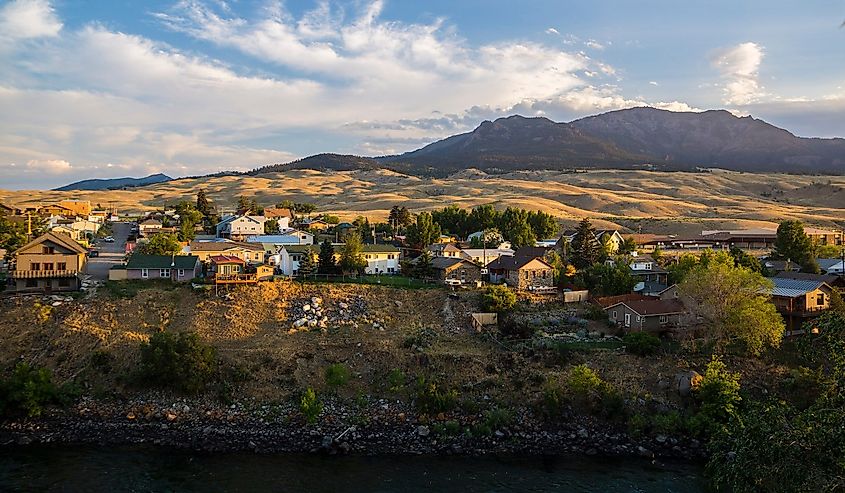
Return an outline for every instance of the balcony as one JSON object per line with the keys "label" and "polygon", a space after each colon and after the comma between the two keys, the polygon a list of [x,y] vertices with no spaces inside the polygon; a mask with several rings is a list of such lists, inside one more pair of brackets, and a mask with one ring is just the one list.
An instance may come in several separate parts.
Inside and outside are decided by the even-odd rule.
{"label": "balcony", "polygon": [[215,284],[253,284],[258,282],[257,274],[253,273],[251,274],[215,274],[212,279]]}
{"label": "balcony", "polygon": [[56,278],[65,278],[78,276],[80,272],[76,270],[14,270],[11,277],[17,279],[33,279]]}

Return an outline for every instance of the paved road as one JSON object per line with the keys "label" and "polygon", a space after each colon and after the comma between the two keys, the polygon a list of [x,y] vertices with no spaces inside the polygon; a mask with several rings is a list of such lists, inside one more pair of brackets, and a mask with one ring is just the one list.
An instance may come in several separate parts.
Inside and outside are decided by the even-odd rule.
{"label": "paved road", "polygon": [[131,223],[123,222],[117,222],[113,224],[113,231],[114,243],[106,243],[99,240],[95,246],[100,252],[98,257],[89,258],[87,272],[95,280],[108,280],[108,270],[114,265],[122,262],[125,253],[125,243],[131,229]]}

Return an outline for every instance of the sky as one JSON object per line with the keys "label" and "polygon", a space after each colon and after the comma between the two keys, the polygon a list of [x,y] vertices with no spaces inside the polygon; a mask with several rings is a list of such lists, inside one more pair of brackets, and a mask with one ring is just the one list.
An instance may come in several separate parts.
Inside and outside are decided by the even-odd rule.
{"label": "sky", "polygon": [[845,6],[845,1],[715,0],[519,0],[301,0],[189,0],[153,1],[115,0],[0,0],[0,189],[47,189],[81,179],[148,175],[159,171],[175,177],[254,168],[326,151],[371,156],[405,152],[450,135],[469,131],[485,120],[515,114],[569,121],[588,115],[635,106],[650,106],[677,111],[725,110],[762,119],[802,136],[824,137],[845,136]]}

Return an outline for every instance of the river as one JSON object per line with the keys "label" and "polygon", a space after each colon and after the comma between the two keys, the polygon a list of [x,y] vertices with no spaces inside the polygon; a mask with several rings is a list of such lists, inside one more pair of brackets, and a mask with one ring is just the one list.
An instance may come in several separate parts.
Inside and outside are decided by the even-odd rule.
{"label": "river", "polygon": [[582,457],[495,458],[402,456],[359,457],[355,456],[219,454],[202,454],[142,446],[107,448],[67,446],[57,447],[37,446],[0,449],[0,491],[123,492],[201,492],[238,491],[378,493],[453,492],[467,493],[482,492],[651,492],[696,493],[705,491],[700,468],[686,464],[652,465],[647,461],[631,459],[608,460]]}

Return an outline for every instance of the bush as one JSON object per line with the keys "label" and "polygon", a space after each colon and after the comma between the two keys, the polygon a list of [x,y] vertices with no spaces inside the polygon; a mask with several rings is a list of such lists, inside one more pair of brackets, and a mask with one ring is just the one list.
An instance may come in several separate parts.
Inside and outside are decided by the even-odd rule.
{"label": "bush", "polygon": [[573,367],[566,382],[569,390],[577,396],[586,397],[599,391],[605,384],[602,379],[598,376],[596,372],[584,364]]}
{"label": "bush", "polygon": [[606,311],[600,306],[596,304],[592,303],[588,303],[585,308],[583,315],[584,318],[590,320],[608,320],[608,315]]}
{"label": "bush", "polygon": [[215,374],[217,365],[215,349],[210,346],[203,344],[196,333],[181,333],[177,335],[164,332],[158,332],[152,336],[148,342],[141,345],[141,362],[139,372],[139,378],[145,384],[187,393],[197,393],[204,390]]}
{"label": "bush", "polygon": [[90,362],[93,368],[103,373],[108,373],[111,369],[114,358],[111,354],[104,350],[100,349],[93,352],[90,357]]}
{"label": "bush", "polygon": [[54,403],[59,403],[60,393],[53,383],[48,369],[32,367],[25,363],[18,363],[9,378],[0,382],[0,415],[24,415],[30,417],[35,417],[41,415],[45,406]]}
{"label": "bush", "polygon": [[647,356],[655,354],[660,347],[661,343],[660,339],[655,335],[645,332],[632,332],[624,336],[623,340],[627,352],[640,356]]}
{"label": "bush", "polygon": [[308,424],[315,424],[318,418],[323,409],[323,405],[312,388],[308,388],[303,394],[300,399],[300,403],[299,408]]}
{"label": "bush", "polygon": [[536,327],[526,320],[512,316],[501,316],[499,323],[499,332],[505,337],[511,339],[528,339],[532,337],[536,331]]}
{"label": "bush", "polygon": [[556,416],[561,412],[564,394],[562,389],[556,379],[549,379],[543,386],[542,392],[543,396],[543,400],[542,403],[545,413],[550,416]]}
{"label": "bush", "polygon": [[425,377],[421,376],[416,381],[415,404],[418,410],[426,414],[435,414],[449,411],[455,408],[458,400],[458,392],[453,389],[441,389],[436,382],[428,381]]}
{"label": "bush", "polygon": [[340,363],[336,363],[329,366],[325,369],[325,375],[324,375],[326,384],[329,388],[336,389],[345,385],[348,381],[350,377],[350,371],[346,366]]}
{"label": "bush", "polygon": [[517,300],[515,293],[505,285],[491,285],[486,288],[483,297],[483,303],[486,310],[491,312],[502,313],[512,310],[516,304]]}
{"label": "bush", "polygon": [[668,435],[676,435],[684,431],[685,427],[684,419],[678,411],[670,411],[666,413],[657,413],[652,416],[651,425],[654,433]]}
{"label": "bush", "polygon": [[387,380],[388,390],[393,392],[397,392],[401,390],[405,386],[406,382],[406,377],[405,373],[401,370],[397,368],[390,371],[387,376]]}
{"label": "bush", "polygon": [[484,412],[484,424],[492,430],[498,430],[509,426],[513,420],[513,415],[512,411],[506,408],[501,408],[497,407]]}
{"label": "bush", "polygon": [[639,413],[632,416],[628,419],[628,431],[631,436],[636,438],[641,436],[645,434],[649,427],[649,421],[647,417]]}
{"label": "bush", "polygon": [[707,431],[712,432],[717,428],[726,424],[731,418],[736,416],[741,398],[740,393],[740,374],[727,371],[726,365],[715,355],[706,367],[705,373],[696,392],[696,397],[699,403],[699,414]]}

